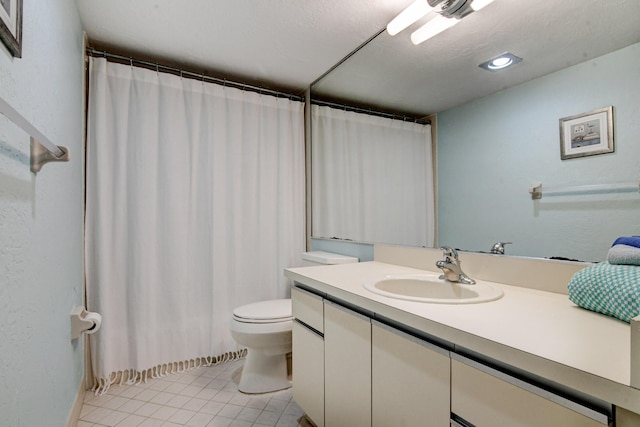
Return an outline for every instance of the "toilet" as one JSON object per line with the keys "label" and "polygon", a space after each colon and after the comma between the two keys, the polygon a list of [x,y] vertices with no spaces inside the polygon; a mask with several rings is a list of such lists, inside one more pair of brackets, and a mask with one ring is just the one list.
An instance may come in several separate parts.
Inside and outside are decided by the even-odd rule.
{"label": "toilet", "polygon": [[[291,352],[292,344],[292,326],[293,320],[291,299],[279,299],[257,302],[241,306],[233,310],[233,315],[230,325],[230,332],[236,342],[247,348],[247,357],[244,364],[238,388],[243,393],[254,394],[271,392],[291,387],[287,371],[287,354]],[[358,262],[358,258],[335,254],[322,251],[313,251],[302,254],[303,266],[337,264]]]}

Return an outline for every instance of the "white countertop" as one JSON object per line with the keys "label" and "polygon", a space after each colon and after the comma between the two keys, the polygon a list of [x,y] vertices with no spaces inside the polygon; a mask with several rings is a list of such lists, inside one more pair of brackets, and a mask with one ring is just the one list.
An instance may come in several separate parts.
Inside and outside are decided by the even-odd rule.
{"label": "white countertop", "polygon": [[640,414],[640,390],[630,387],[630,325],[621,321],[582,309],[571,303],[566,295],[514,286],[491,283],[503,289],[505,295],[498,300],[484,303],[455,305],[422,303],[389,298],[372,293],[361,286],[364,281],[379,278],[389,274],[417,274],[425,271],[412,268],[373,261],[353,264],[291,268],[285,270],[285,275],[295,281],[388,318],[499,361],[633,411]]}

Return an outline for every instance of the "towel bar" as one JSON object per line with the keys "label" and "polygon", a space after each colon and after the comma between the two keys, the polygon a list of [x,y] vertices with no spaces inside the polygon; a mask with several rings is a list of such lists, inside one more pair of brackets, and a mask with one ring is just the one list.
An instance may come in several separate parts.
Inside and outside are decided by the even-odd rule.
{"label": "towel bar", "polygon": [[554,187],[543,189],[542,183],[538,182],[533,184],[529,189],[532,200],[541,199],[544,191],[546,196],[563,195],[588,194],[609,193],[640,192],[640,181],[635,183],[631,182],[623,183],[601,184]]}
{"label": "towel bar", "polygon": [[43,134],[37,129],[23,116],[13,108],[0,96],[0,112],[23,130],[31,136],[31,171],[36,174],[41,168],[45,164],[52,161],[69,161],[69,151],[66,147],[58,146],[53,143]]}

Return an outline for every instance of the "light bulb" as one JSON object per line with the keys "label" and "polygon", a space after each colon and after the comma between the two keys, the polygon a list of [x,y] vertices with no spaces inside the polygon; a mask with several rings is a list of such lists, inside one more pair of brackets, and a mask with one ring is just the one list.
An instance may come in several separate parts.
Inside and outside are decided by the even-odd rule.
{"label": "light bulb", "polygon": [[387,26],[387,32],[392,36],[397,34],[427,14],[432,9],[429,5],[426,0],[416,0],[409,6],[392,20]]}
{"label": "light bulb", "polygon": [[513,63],[513,59],[509,57],[499,57],[490,62],[488,65],[489,68],[495,70],[507,67]]}
{"label": "light bulb", "polygon": [[489,71],[497,71],[518,63],[522,61],[523,59],[508,52],[506,52],[489,60],[479,65],[479,67]]}
{"label": "light bulb", "polygon": [[471,7],[474,11],[478,11],[480,10],[489,4],[493,2],[493,0],[475,0],[471,3]]}
{"label": "light bulb", "polygon": [[441,15],[437,15],[436,17],[428,22],[416,31],[412,33],[411,40],[414,45],[417,45],[423,42],[458,23],[458,19],[452,18],[446,18]]}

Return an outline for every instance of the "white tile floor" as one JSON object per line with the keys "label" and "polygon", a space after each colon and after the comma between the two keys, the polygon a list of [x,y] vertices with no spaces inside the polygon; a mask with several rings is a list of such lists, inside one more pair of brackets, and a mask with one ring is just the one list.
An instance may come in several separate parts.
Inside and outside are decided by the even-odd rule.
{"label": "white tile floor", "polygon": [[237,391],[237,379],[244,360],[220,364],[216,366],[199,368],[182,374],[171,375],[137,385],[125,386],[112,386],[106,394],[98,397],[90,391],[86,393],[79,421],[76,427],[99,427],[106,426],[129,427],[173,427],[178,426],[201,427],[218,427],[222,426],[237,427],[291,427],[306,426],[302,411],[291,397],[291,389],[277,392],[255,395],[247,395]]}

